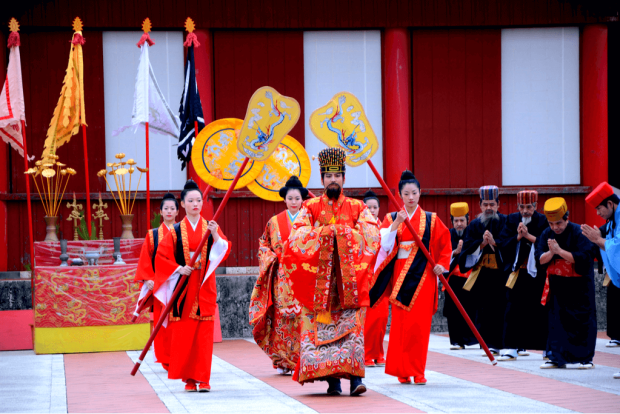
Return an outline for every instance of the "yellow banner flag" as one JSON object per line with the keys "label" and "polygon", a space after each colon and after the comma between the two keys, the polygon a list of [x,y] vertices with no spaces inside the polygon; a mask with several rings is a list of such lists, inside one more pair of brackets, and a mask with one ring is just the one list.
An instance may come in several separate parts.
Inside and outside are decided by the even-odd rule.
{"label": "yellow banner flag", "polygon": [[71,44],[70,57],[59,100],[52,117],[45,142],[42,159],[46,159],[51,155],[55,155],[57,148],[68,142],[72,136],[78,133],[80,125],[86,125],[85,116],[83,72],[83,59],[82,46],[84,42],[82,35],[82,23],[78,16],[73,23],[74,32]]}

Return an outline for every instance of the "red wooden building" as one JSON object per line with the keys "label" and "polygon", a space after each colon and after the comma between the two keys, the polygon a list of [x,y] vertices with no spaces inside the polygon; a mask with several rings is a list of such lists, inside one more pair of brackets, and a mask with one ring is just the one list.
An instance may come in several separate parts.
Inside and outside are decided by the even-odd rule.
{"label": "red wooden building", "polygon": [[[244,0],[210,1],[184,0],[87,1],[57,0],[16,3],[0,9],[0,23],[16,16],[21,26],[21,54],[26,104],[28,152],[40,158],[47,128],[57,101],[67,63],[72,20],[79,15],[84,22],[85,87],[91,196],[95,202],[100,191],[109,202],[104,230],[105,238],[121,235],[120,219],[103,181],[95,175],[123,142],[113,140],[108,126],[117,121],[108,109],[120,98],[111,88],[110,65],[126,65],[127,78],[135,78],[135,67],[109,57],[128,42],[127,31],[138,31],[144,18],[149,17],[154,25],[152,53],[182,56],[183,23],[188,15],[196,21],[200,46],[196,51],[198,81],[206,122],[225,117],[243,117],[250,95],[260,86],[269,85],[300,102],[304,115],[291,133],[314,155],[320,147],[306,125],[310,113],[339,90],[349,90],[361,98],[383,146],[377,157],[389,186],[395,189],[402,169],[411,168],[422,183],[422,206],[448,222],[450,202],[467,201],[477,214],[477,187],[494,183],[501,187],[501,211],[507,213],[516,210],[516,192],[523,188],[537,188],[543,200],[556,194],[566,197],[574,222],[595,222],[594,212],[586,209],[583,199],[590,188],[605,180],[620,188],[620,172],[613,170],[609,157],[620,150],[618,111],[619,80],[607,74],[618,73],[620,51],[619,6],[604,2],[581,1],[455,0],[348,0],[338,1],[264,0],[256,3]],[[0,270],[20,270],[30,261],[23,159],[6,145],[0,145],[0,246]],[[261,201],[246,191],[237,191],[219,223],[234,245],[226,266],[256,266],[257,241],[269,217],[285,208],[283,204]],[[57,151],[62,161],[83,172],[81,132]],[[346,176],[348,193],[359,197],[368,187],[378,187],[373,178],[353,170]],[[140,238],[147,230],[144,194],[139,193],[133,234]],[[35,241],[44,239],[43,209],[37,197],[33,197]],[[152,209],[156,211],[163,190],[180,190],[182,184],[171,179],[152,191]],[[79,174],[70,182],[66,198],[75,191],[82,204],[86,196],[84,177]],[[70,239],[73,224],[66,220],[69,210],[61,207],[60,233]],[[158,79],[161,84],[181,81],[172,68]],[[0,53],[0,78],[4,78],[8,53]],[[172,93],[168,103],[175,110],[181,89]],[[6,44],[8,32],[2,23],[0,44]],[[166,166],[152,173],[172,177]],[[216,207],[223,194],[217,192],[211,195]],[[174,65],[182,70],[183,60],[175,58]],[[133,89],[121,98],[132,101]],[[381,214],[389,210],[384,197]],[[181,169],[174,156],[172,169]],[[169,143],[164,143],[160,151],[169,151]],[[316,170],[310,186],[317,183]]]}

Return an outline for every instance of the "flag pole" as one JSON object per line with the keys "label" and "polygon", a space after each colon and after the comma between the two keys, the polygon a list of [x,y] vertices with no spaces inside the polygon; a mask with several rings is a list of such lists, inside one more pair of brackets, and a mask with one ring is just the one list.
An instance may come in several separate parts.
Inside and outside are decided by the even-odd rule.
{"label": "flag pole", "polygon": [[[452,289],[447,282],[443,274],[439,274],[439,278],[459,310],[474,335],[494,366],[498,363],[493,356],[468,315]],[[412,235],[416,244],[425,256],[433,269],[436,265],[435,262],[415,231],[409,219],[407,218],[404,223],[407,227]],[[366,162],[373,172],[383,188],[391,203],[399,210],[403,207],[400,204],[396,199],[385,182],[379,174],[371,160],[370,159]]]}
{"label": "flag pole", "polygon": [[149,125],[148,120],[145,124],[145,128],[146,134],[145,133],[146,141],[146,170],[147,168],[146,177],[146,218],[147,230],[150,226],[150,162],[149,139]]}
{"label": "flag pole", "polygon": [[[34,308],[34,290],[35,292],[34,283],[34,244],[33,231],[32,214],[31,199],[30,184],[28,176],[26,176],[27,204],[28,218],[30,246],[31,266],[31,300]],[[21,120],[22,129],[23,147],[24,162],[25,166],[25,171],[29,170],[28,163],[28,157],[27,146],[26,133],[25,120]]]}
{"label": "flag pole", "polygon": [[[171,310],[173,305],[189,275],[182,275],[178,282],[174,291],[164,310],[162,312],[160,318],[137,361],[134,366],[130,375],[135,376],[157,334]],[[250,158],[246,157],[244,161],[237,172],[233,181],[232,182],[213,217],[214,222],[218,220],[229,198],[249,161]],[[207,230],[204,235],[199,245],[187,265],[193,267],[202,249],[210,234],[210,230]]]}
{"label": "flag pole", "polygon": [[89,176],[88,157],[87,144],[87,140],[86,125],[82,124],[83,140],[84,152],[85,174],[86,193],[87,215],[87,223],[89,239],[92,237],[91,232],[92,228],[91,227],[91,210],[90,195]]}

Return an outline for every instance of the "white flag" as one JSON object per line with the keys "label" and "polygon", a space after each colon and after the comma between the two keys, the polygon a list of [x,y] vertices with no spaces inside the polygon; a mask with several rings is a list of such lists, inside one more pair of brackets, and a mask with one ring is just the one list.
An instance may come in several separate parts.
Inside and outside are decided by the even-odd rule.
{"label": "white flag", "polygon": [[139,128],[144,129],[147,121],[149,124],[149,131],[169,136],[177,141],[179,134],[179,127],[180,123],[178,118],[172,111],[166,101],[159,87],[149,60],[149,45],[145,42],[141,47],[141,55],[137,73],[131,125],[125,126],[113,132],[113,136],[116,136],[128,128],[134,127],[134,134]]}
{"label": "white flag", "polygon": [[23,90],[19,46],[13,46],[10,50],[9,61],[6,79],[4,83],[0,97],[0,135],[4,141],[10,144],[23,158],[24,154],[23,148],[22,127],[21,121],[25,119],[25,110]]}

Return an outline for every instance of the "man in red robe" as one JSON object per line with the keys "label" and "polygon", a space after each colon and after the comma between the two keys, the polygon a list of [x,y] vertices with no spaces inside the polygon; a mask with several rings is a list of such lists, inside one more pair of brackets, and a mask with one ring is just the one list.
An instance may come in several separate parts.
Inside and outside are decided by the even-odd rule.
{"label": "man in red robe", "polygon": [[346,153],[341,148],[328,148],[319,153],[322,181],[325,191],[322,196],[306,201],[295,222],[288,242],[284,248],[282,261],[283,271],[290,275],[294,297],[302,304],[300,331],[300,354],[293,378],[301,383],[325,380],[329,385],[327,392],[331,395],[339,395],[341,391],[340,378],[350,379],[350,395],[359,395],[367,390],[361,379],[365,376],[363,331],[366,308],[369,304],[369,284],[373,269],[374,258],[379,246],[379,236],[378,225],[366,206],[360,201],[346,197],[341,193],[345,178],[345,164]]}

